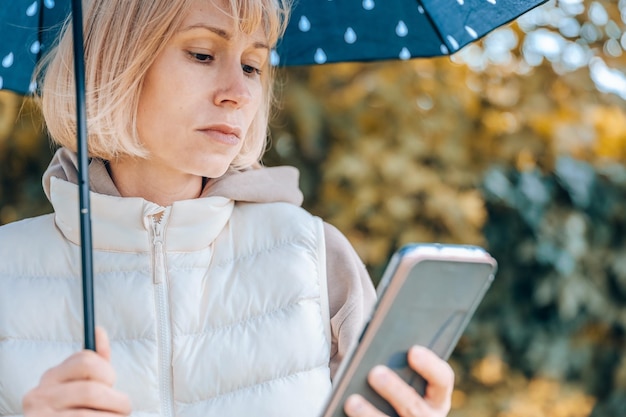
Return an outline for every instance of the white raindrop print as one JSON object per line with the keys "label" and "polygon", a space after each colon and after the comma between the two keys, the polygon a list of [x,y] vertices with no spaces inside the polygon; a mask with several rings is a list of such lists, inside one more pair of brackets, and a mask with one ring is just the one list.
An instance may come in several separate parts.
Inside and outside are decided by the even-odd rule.
{"label": "white raindrop print", "polygon": [[298,24],[298,28],[303,32],[308,32],[311,28],[311,24],[307,17],[305,16],[301,16],[299,21]]}
{"label": "white raindrop print", "polygon": [[26,15],[30,17],[34,16],[37,12],[38,8],[38,4],[37,1],[34,1],[26,10]]}
{"label": "white raindrop print", "polygon": [[354,28],[348,27],[344,35],[344,39],[346,43],[351,44],[355,43],[357,39],[357,35],[353,29]]}
{"label": "white raindrop print", "polygon": [[3,78],[4,77],[0,76],[0,89],[4,88],[3,87]]}
{"label": "white raindrop print", "polygon": [[447,49],[446,45],[442,44],[440,47],[440,52],[441,50],[442,54],[447,55],[449,54],[448,47]]}
{"label": "white raindrop print", "polygon": [[418,5],[418,11],[420,14],[424,14],[424,12],[425,12],[423,7],[420,5]]}
{"label": "white raindrop print", "polygon": [[279,65],[280,61],[280,57],[276,50],[272,50],[270,54],[270,63],[272,66],[276,66]]}
{"label": "white raindrop print", "polygon": [[464,5],[464,0],[457,0],[458,4],[460,5]]}
{"label": "white raindrop print", "polygon": [[405,23],[402,20],[398,22],[398,23],[395,30],[398,37],[405,37],[408,33],[408,29]]}
{"label": "white raindrop print", "polygon": [[36,41],[32,43],[29,49],[32,54],[37,54],[39,53],[41,49],[41,45],[39,41]]}
{"label": "white raindrop print", "polygon": [[37,83],[34,81],[32,81],[29,85],[28,91],[31,93],[35,92],[35,91],[37,87]]}
{"label": "white raindrop print", "polygon": [[451,46],[453,50],[455,50],[459,49],[459,45],[455,38],[449,35],[447,35],[447,39]]}
{"label": "white raindrop print", "polygon": [[46,8],[51,9],[55,7],[55,0],[44,0],[44,4]]}
{"label": "white raindrop print", "polygon": [[411,55],[409,50],[405,47],[403,47],[399,55],[399,58],[402,60],[407,60],[411,58]]}
{"label": "white raindrop print", "polygon": [[494,5],[496,4],[496,0],[487,0],[488,2]]}
{"label": "white raindrop print", "polygon": [[366,10],[371,10],[375,7],[375,3],[374,0],[363,0],[362,5],[362,7]]}
{"label": "white raindrop print", "polygon": [[322,64],[326,62],[327,58],[327,57],[324,51],[320,48],[318,48],[315,53],[314,55],[314,59],[317,64]]}
{"label": "white raindrop print", "polygon": [[14,56],[13,52],[11,52],[3,58],[1,63],[4,68],[8,68],[12,66],[14,62]]}
{"label": "white raindrop print", "polygon": [[472,28],[468,26],[465,26],[465,29],[472,38],[477,39],[478,37],[478,35],[476,31]]}

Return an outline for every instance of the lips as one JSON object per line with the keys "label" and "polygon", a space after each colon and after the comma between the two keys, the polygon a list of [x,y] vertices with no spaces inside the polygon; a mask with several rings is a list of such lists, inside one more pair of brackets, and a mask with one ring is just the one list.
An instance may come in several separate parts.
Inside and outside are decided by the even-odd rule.
{"label": "lips", "polygon": [[238,144],[241,138],[241,130],[238,128],[230,125],[224,124],[218,124],[205,127],[197,130],[202,133],[212,140],[228,145],[233,145]]}

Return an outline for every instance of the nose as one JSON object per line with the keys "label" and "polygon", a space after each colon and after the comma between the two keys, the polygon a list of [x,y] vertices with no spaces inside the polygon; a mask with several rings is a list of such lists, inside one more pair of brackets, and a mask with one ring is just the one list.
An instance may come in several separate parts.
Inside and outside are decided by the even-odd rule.
{"label": "nose", "polygon": [[250,80],[243,72],[240,62],[238,61],[223,65],[220,69],[220,75],[217,80],[217,84],[214,99],[215,104],[219,106],[227,106],[239,108],[249,103],[252,97],[249,86]]}

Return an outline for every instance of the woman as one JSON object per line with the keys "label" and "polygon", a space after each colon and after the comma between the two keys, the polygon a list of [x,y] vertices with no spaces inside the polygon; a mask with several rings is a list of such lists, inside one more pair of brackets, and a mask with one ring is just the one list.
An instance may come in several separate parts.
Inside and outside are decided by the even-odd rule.
{"label": "woman", "polygon": [[[74,135],[70,39],[67,31],[52,56],[43,83],[43,112],[52,138],[61,145],[44,177],[44,187],[55,213],[0,227],[0,415],[148,415],[317,416],[325,403],[336,367],[360,329],[374,301],[374,292],[365,270],[351,246],[337,230],[299,208],[303,198],[297,187],[297,173],[292,167],[258,168],[266,137],[272,82],[268,56],[284,26],[288,8],[275,0],[94,0],[86,16],[86,52],[92,216],[97,330],[97,352],[81,351],[82,320],[76,203],[77,187]],[[376,367],[370,374],[370,384],[404,416],[444,416],[449,410],[454,375],[447,364],[422,347],[409,351],[409,363],[430,382],[424,399],[386,368]],[[360,397],[351,397],[344,406],[349,416],[377,416],[381,414]]]}

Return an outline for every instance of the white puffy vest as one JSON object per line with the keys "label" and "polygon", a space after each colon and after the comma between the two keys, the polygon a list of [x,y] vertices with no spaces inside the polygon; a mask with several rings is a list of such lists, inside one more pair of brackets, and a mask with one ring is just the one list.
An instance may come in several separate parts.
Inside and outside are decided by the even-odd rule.
{"label": "white puffy vest", "polygon": [[[121,198],[92,194],[96,322],[107,330],[112,344],[112,361],[117,373],[116,387],[130,395],[135,416],[317,416],[331,388],[329,372],[330,332],[322,222],[300,208],[284,203],[235,205],[231,200],[215,197],[178,202],[166,209],[138,198]],[[0,227],[0,415],[21,415],[21,398],[37,384],[42,373],[82,347],[83,340],[79,235],[75,185],[53,178],[50,189],[56,213]]]}

